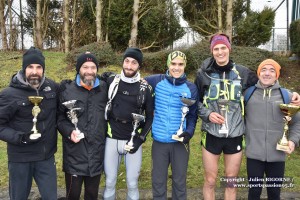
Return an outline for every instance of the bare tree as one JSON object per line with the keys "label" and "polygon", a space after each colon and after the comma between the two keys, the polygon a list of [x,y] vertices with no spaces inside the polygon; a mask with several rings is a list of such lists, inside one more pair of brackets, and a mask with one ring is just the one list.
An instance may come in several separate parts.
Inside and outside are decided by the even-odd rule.
{"label": "bare tree", "polygon": [[226,20],[226,28],[225,33],[230,37],[230,41],[232,41],[232,27],[233,11],[233,0],[227,0],[227,5]]}
{"label": "bare tree", "polygon": [[217,2],[218,8],[218,32],[222,32],[223,28],[222,19],[222,0],[218,0]]}
{"label": "bare tree", "polygon": [[96,11],[96,30],[97,42],[101,42],[103,41],[102,36],[103,35],[102,30],[101,21],[102,17],[103,1],[104,0],[97,0]]}
{"label": "bare tree", "polygon": [[1,30],[2,42],[3,50],[7,50],[8,49],[7,36],[6,29],[5,20],[6,22],[4,14],[5,2],[4,0],[0,0],[0,20]]}
{"label": "bare tree", "polygon": [[41,28],[42,19],[41,18],[42,15],[41,10],[41,1],[43,0],[37,0],[36,11],[37,14],[36,15],[35,24],[34,22],[35,26],[35,32],[36,46],[41,49],[43,48],[43,42]]}
{"label": "bare tree", "polygon": [[138,17],[139,13],[139,2],[141,1],[137,0],[134,0],[133,9],[133,16],[132,21],[131,34],[129,42],[129,47],[135,47],[137,46],[136,42],[137,44],[138,27],[139,15]]}
{"label": "bare tree", "polygon": [[64,47],[65,53],[68,53],[70,49],[69,40],[70,42],[69,34],[70,36],[69,23],[69,0],[64,0],[64,5],[63,7],[64,11],[63,15],[64,13],[64,21],[63,19],[64,24],[63,39],[64,43]]}
{"label": "bare tree", "polygon": [[[111,0],[108,0],[108,8],[107,15],[107,19],[110,19],[110,15],[111,5]],[[106,33],[105,42],[108,42],[108,37],[109,27],[107,22],[106,25]]]}

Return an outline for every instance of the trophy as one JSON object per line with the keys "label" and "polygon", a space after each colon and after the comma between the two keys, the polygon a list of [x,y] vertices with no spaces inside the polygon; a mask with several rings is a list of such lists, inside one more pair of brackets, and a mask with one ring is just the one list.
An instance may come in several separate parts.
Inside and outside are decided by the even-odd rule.
{"label": "trophy", "polygon": [[75,104],[77,100],[71,100],[61,103],[70,110],[67,113],[68,116],[72,123],[74,124],[76,132],[77,132],[77,136],[76,136],[79,140],[83,138],[84,138],[84,133],[83,133],[79,130],[77,126],[78,120],[76,112],[76,110],[80,110],[82,108],[74,108]]}
{"label": "trophy", "polygon": [[278,141],[276,148],[277,150],[284,151],[288,151],[290,150],[288,144],[288,137],[287,139],[288,133],[288,129],[289,129],[288,125],[292,118],[292,116],[296,114],[300,109],[300,107],[298,106],[293,105],[289,104],[281,104],[279,105],[281,110],[285,115],[283,118],[284,122],[283,134],[282,138]]}
{"label": "trophy", "polygon": [[42,111],[41,110],[39,106],[40,103],[43,99],[43,97],[37,96],[29,96],[28,98],[31,103],[34,104],[32,111],[32,115],[34,116],[33,121],[33,127],[31,131],[34,132],[28,137],[32,140],[33,140],[37,139],[41,137],[41,133],[38,133],[38,131],[36,127],[37,122],[37,118],[38,114]]}
{"label": "trophy", "polygon": [[184,138],[183,137],[179,137],[183,132],[183,125],[185,118],[185,117],[189,111],[189,107],[187,107],[192,105],[197,101],[186,97],[180,97],[180,99],[183,105],[181,109],[182,113],[181,122],[180,126],[176,133],[177,134],[172,135],[172,139],[175,140],[180,141],[182,142]]}
{"label": "trophy", "polygon": [[223,135],[227,135],[225,136],[228,137],[229,130],[228,130],[227,113],[227,108],[226,108],[229,103],[229,100],[227,99],[219,99],[218,102],[219,107],[220,111],[220,113],[224,118],[225,123],[221,125],[221,128],[219,130],[219,134]]}
{"label": "trophy", "polygon": [[144,116],[139,114],[133,113],[132,112],[133,122],[133,130],[131,134],[131,138],[129,142],[128,141],[128,145],[127,143],[124,148],[127,151],[131,151],[129,150],[133,149],[133,139],[136,133],[137,132],[135,132],[138,127],[140,123],[141,120],[142,122],[145,118]]}

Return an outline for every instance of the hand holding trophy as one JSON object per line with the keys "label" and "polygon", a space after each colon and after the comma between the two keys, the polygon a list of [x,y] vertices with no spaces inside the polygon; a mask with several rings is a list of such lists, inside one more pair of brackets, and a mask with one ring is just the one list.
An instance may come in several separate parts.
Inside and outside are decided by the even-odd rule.
{"label": "hand holding trophy", "polygon": [[133,130],[131,134],[131,138],[129,142],[125,145],[124,149],[129,152],[132,148],[133,150],[133,139],[136,133],[136,129],[137,129],[141,121],[142,121],[146,118],[144,116],[139,114],[133,113],[132,112],[133,122]]}
{"label": "hand holding trophy", "polygon": [[278,141],[276,148],[276,149],[281,151],[285,151],[285,152],[290,150],[288,144],[288,132],[289,126],[288,128],[289,123],[291,120],[293,115],[295,115],[300,109],[300,107],[298,106],[293,105],[289,104],[281,104],[279,105],[281,110],[285,115],[283,119],[284,119],[284,125],[283,134],[282,138]]}
{"label": "hand holding trophy", "polygon": [[183,105],[181,109],[182,113],[181,122],[180,126],[176,133],[177,134],[172,135],[172,139],[175,140],[182,142],[183,142],[184,137],[183,139],[183,137],[179,137],[183,132],[183,125],[185,118],[185,117],[189,111],[189,106],[193,105],[193,104],[197,101],[186,97],[180,97],[180,99]]}
{"label": "hand holding trophy", "polygon": [[224,118],[225,123],[221,125],[221,128],[219,130],[219,134],[224,135],[227,137],[228,137],[229,130],[228,130],[227,113],[227,108],[226,108],[229,103],[229,100],[227,99],[219,99],[218,102],[219,107],[220,111],[220,113]]}
{"label": "hand holding trophy", "polygon": [[29,96],[28,98],[31,103],[35,105],[34,106],[32,110],[32,115],[34,116],[33,121],[33,127],[31,131],[34,132],[28,137],[32,140],[35,140],[41,137],[41,133],[38,133],[38,131],[36,127],[37,122],[37,118],[38,114],[42,111],[41,110],[39,106],[40,103],[43,99],[43,97],[37,96]]}
{"label": "hand holding trophy", "polygon": [[77,133],[77,139],[80,139],[78,140],[85,138],[84,133],[83,133],[79,130],[77,126],[78,120],[76,112],[76,110],[80,110],[82,108],[74,108],[76,101],[77,100],[71,100],[61,103],[70,110],[67,113],[69,118],[74,125]]}

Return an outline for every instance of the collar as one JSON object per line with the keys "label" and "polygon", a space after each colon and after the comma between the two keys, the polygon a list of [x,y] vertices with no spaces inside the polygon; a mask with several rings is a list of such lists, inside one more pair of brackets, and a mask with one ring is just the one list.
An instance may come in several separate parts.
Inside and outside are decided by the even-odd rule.
{"label": "collar", "polygon": [[123,82],[130,83],[135,83],[139,81],[140,81],[140,72],[138,71],[135,75],[135,76],[130,78],[125,76],[123,70],[121,72],[121,79]]}

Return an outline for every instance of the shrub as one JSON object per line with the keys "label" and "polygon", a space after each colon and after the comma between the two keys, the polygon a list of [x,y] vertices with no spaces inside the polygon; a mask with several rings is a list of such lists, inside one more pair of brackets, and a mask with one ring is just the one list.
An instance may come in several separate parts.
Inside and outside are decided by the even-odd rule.
{"label": "shrub", "polygon": [[[274,57],[274,54],[271,52],[253,47],[244,47],[232,46],[232,50],[230,54],[230,58],[236,63],[240,65],[244,65],[252,70],[256,70],[259,64],[265,59]],[[186,54],[187,58],[187,66],[184,72],[192,74],[195,73],[205,59],[211,56],[210,48],[208,41],[204,40],[200,42],[187,49],[175,49],[181,51]],[[153,53],[144,53],[144,65],[147,70],[151,70],[153,72],[157,72],[164,73],[167,69],[166,63],[168,54],[173,51],[171,50],[162,51]],[[161,64],[164,63],[164,65]]]}
{"label": "shrub", "polygon": [[115,64],[117,57],[115,53],[111,47],[109,43],[104,43],[106,42],[100,43],[95,42],[75,49],[66,55],[66,61],[70,67],[76,65],[77,58],[80,54],[85,52],[88,51],[94,54],[98,60],[99,62],[100,67],[106,66],[108,65]]}
{"label": "shrub", "polygon": [[292,22],[290,26],[290,32],[291,48],[292,52],[298,54],[296,55],[300,55],[300,36],[299,38],[300,32],[300,19],[297,20]]}

